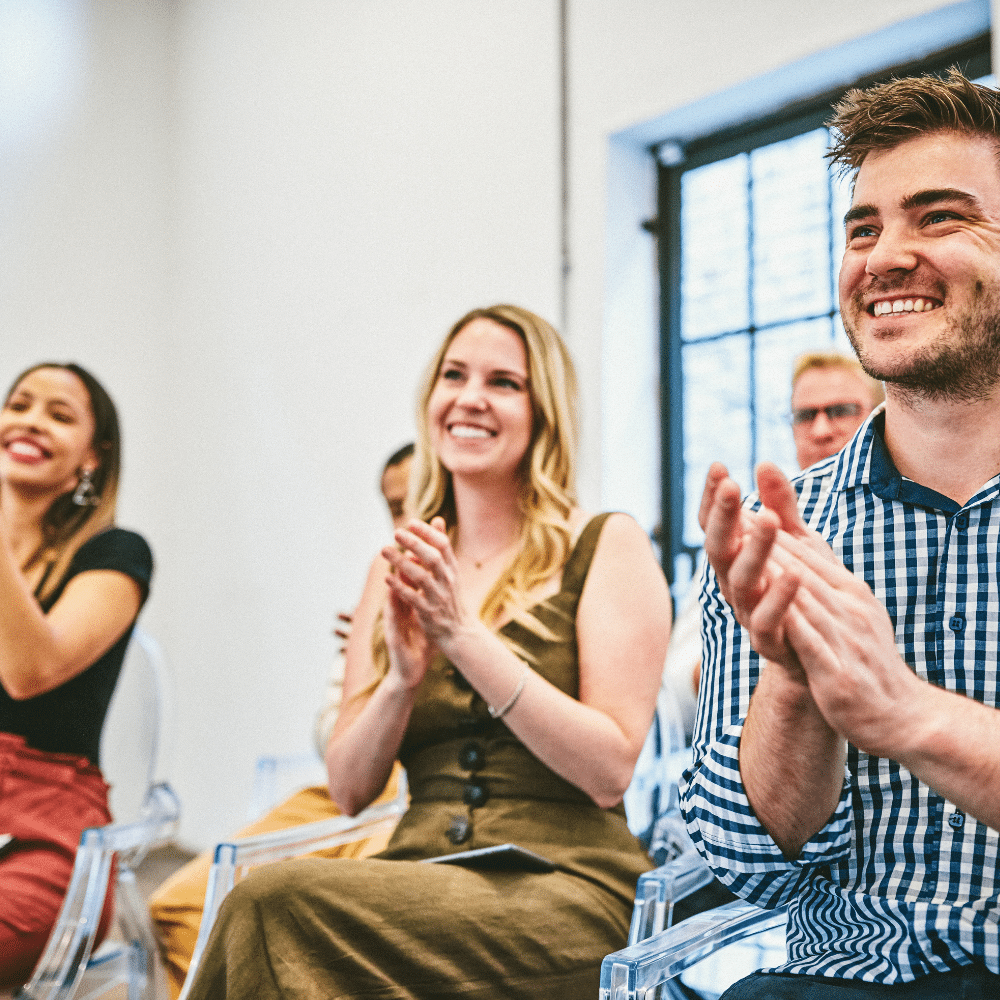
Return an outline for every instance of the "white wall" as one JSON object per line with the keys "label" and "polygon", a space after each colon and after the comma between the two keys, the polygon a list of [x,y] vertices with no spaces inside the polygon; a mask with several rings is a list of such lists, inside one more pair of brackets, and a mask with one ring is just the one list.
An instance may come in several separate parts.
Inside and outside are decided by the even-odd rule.
{"label": "white wall", "polygon": [[[355,602],[368,562],[387,532],[375,484],[382,457],[411,435],[413,394],[424,363],[446,327],[470,306],[509,299],[555,319],[559,301],[559,60],[557,0],[380,0],[296,0],[282,5],[256,0],[131,1],[45,0],[81,13],[81,75],[23,158],[18,184],[0,188],[0,316],[7,376],[40,356],[74,357],[102,376],[120,404],[127,436],[122,522],[147,532],[159,560],[145,625],[162,640],[176,675],[178,734],[173,777],[184,804],[184,840],[203,846],[241,822],[256,755],[304,750],[334,644],[330,634],[335,614]],[[609,136],[857,34],[930,9],[935,2],[888,0],[875,8],[854,0],[807,11],[781,0],[684,4],[662,0],[570,0],[572,261],[568,338],[582,370],[585,407],[583,500],[594,508],[618,470],[601,456],[601,415],[643,394],[628,383],[601,382],[605,300],[632,302],[631,319],[616,312],[610,328],[635,334],[632,354],[649,353],[653,307],[652,248],[606,217],[610,183],[631,191],[648,183],[648,162],[627,144],[611,148]],[[614,501],[644,516],[642,488]]]}

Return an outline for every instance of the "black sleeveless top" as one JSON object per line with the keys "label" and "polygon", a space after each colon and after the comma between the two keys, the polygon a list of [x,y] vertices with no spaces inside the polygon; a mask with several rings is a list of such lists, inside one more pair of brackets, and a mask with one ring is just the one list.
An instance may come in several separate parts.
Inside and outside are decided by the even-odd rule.
{"label": "black sleeveless top", "polygon": [[[58,687],[35,697],[20,701],[13,699],[0,685],[0,731],[23,736],[28,746],[44,751],[79,755],[99,766],[99,743],[104,720],[121,668],[134,624],[134,620],[122,637],[100,658],[76,676]],[[117,528],[110,528],[87,540],[75,554],[64,577],[51,595],[39,603],[46,614],[60,597],[70,579],[87,570],[115,570],[126,574],[140,584],[142,604],[147,596],[153,567],[152,554],[145,540],[137,533]]]}

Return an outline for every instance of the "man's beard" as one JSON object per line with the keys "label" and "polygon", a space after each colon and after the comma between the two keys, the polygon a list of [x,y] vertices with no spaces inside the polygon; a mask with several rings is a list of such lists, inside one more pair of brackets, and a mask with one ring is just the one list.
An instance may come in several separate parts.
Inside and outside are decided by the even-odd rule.
{"label": "man's beard", "polygon": [[[872,377],[899,387],[904,398],[929,401],[980,402],[992,397],[1000,381],[1000,299],[995,288],[986,288],[981,281],[976,284],[976,295],[970,310],[963,316],[951,321],[937,340],[921,349],[903,365],[891,368],[880,363],[864,350],[851,325],[845,320],[845,330],[863,368]],[[855,316],[861,308],[859,292],[852,301]]]}

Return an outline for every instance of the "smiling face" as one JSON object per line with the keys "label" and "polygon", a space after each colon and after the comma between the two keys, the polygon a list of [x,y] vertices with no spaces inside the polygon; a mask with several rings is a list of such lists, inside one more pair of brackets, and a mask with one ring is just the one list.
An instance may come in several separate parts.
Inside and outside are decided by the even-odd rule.
{"label": "smiling face", "polygon": [[45,367],[30,372],[17,383],[0,412],[0,482],[34,494],[49,494],[54,498],[75,488],[81,469],[94,470],[98,463],[92,444],[95,426],[89,394],[83,383],[74,373],[61,368]]}
{"label": "smiling face", "polygon": [[519,477],[524,457],[531,440],[533,422],[526,353],[523,341],[513,330],[491,319],[481,317],[472,320],[454,336],[447,348],[428,402],[427,413],[432,445],[442,464],[452,475],[497,478]]}
{"label": "smiling face", "polygon": [[996,147],[986,138],[948,131],[928,134],[904,142],[890,150],[869,153],[858,172],[852,206],[846,217],[847,244],[840,274],[841,316],[861,363],[872,376],[922,396],[974,401],[990,395],[1000,379],[1000,177]]}

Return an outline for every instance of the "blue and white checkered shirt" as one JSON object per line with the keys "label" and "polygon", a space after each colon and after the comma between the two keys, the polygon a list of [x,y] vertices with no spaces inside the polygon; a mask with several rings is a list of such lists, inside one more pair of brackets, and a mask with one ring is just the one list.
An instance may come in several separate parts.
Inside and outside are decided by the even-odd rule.
{"label": "blue and white checkered shirt", "polygon": [[[682,784],[682,804],[691,836],[721,881],[741,896],[763,906],[788,905],[787,962],[782,971],[892,984],[979,961],[1000,973],[998,832],[967,816],[892,760],[872,757],[849,746],[842,796],[832,817],[791,862],[786,859],[751,809],[740,777],[738,755],[742,728],[759,674],[759,661],[709,570],[703,581],[703,677],[694,737],[694,765]],[[1000,477],[994,478],[963,506],[900,476],[881,440],[884,417],[879,409],[840,453],[810,468],[794,481],[805,522],[820,532],[847,567],[863,577],[888,610],[895,627],[897,647],[908,664],[931,683],[998,708],[998,618],[1000,614]]]}

